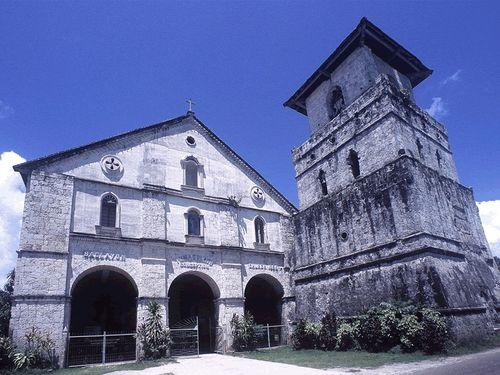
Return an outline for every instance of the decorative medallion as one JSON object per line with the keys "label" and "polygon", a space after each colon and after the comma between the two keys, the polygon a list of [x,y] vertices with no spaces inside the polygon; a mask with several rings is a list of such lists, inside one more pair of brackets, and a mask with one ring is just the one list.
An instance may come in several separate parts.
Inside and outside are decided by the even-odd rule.
{"label": "decorative medallion", "polygon": [[251,190],[251,196],[254,201],[261,202],[264,200],[264,194],[261,188],[254,186]]}
{"label": "decorative medallion", "polygon": [[114,174],[121,173],[123,170],[123,165],[120,159],[117,157],[113,155],[106,155],[108,156],[104,156],[101,160],[101,167],[103,171],[107,174]]}

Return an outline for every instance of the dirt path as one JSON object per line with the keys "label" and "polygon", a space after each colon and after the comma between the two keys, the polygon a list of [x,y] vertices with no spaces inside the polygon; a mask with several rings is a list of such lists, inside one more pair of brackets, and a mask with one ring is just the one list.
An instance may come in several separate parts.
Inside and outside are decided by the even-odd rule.
{"label": "dirt path", "polygon": [[109,373],[115,375],[163,375],[167,374],[182,375],[272,375],[341,375],[350,374],[371,375],[422,374],[449,375],[478,374],[482,375],[491,374],[500,374],[500,347],[489,351],[458,357],[453,357],[436,360],[428,360],[414,363],[389,365],[371,369],[349,368],[341,368],[326,370],[321,370],[285,364],[237,357],[214,354],[203,355],[198,358],[186,358],[178,359],[176,363],[169,364],[137,371],[120,371]]}

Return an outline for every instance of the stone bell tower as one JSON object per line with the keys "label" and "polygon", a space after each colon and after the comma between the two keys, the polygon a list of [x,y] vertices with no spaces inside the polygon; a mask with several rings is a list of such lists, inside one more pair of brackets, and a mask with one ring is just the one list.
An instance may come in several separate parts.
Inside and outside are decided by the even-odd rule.
{"label": "stone bell tower", "polygon": [[311,135],[306,142],[292,151],[299,196],[300,213],[295,216],[296,247],[292,256],[297,312],[298,316],[318,321],[325,312],[333,310],[340,315],[354,315],[366,308],[383,301],[412,301],[438,308],[451,319],[456,339],[465,340],[490,332],[499,307],[495,289],[498,277],[484,234],[471,189],[459,183],[445,127],[415,104],[412,89],[432,73],[420,60],[363,17],[357,27],[284,105],[308,116]]}

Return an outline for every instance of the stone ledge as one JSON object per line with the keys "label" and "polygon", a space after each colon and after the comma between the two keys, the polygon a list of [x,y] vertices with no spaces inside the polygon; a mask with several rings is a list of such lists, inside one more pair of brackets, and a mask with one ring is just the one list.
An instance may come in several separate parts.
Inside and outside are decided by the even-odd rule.
{"label": "stone ledge", "polygon": [[425,247],[423,248],[407,252],[384,257],[374,260],[351,266],[346,267],[323,273],[295,279],[295,284],[297,285],[304,284],[309,282],[323,280],[331,278],[337,275],[361,271],[367,268],[371,268],[385,264],[398,263],[403,261],[410,257],[441,256],[451,259],[460,260],[465,260],[465,255],[457,252],[431,247]]}

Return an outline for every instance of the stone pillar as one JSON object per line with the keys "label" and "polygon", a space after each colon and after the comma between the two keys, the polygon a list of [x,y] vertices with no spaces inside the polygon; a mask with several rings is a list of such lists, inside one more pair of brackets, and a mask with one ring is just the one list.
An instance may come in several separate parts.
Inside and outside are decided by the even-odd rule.
{"label": "stone pillar", "polygon": [[230,322],[234,314],[242,316],[244,313],[244,303],[245,299],[242,297],[234,297],[232,298],[221,298],[214,301],[214,304],[218,313],[219,324],[223,337],[220,341],[224,347],[224,351],[231,350],[232,342],[232,338],[231,331]]}

